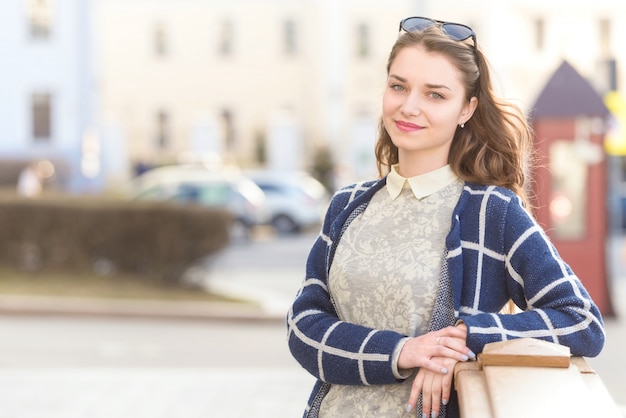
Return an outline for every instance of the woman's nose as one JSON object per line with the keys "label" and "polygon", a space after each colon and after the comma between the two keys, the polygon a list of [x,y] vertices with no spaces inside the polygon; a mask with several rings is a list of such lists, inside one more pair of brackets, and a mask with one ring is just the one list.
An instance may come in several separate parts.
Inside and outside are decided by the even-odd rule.
{"label": "woman's nose", "polygon": [[413,116],[418,115],[421,111],[421,106],[419,98],[415,93],[407,95],[401,108],[402,113],[408,116]]}

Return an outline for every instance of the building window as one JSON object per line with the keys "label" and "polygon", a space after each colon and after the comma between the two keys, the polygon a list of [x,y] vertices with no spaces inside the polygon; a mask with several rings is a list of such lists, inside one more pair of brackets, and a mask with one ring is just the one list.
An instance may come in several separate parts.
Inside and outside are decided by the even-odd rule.
{"label": "building window", "polygon": [[31,102],[32,128],[32,133],[33,139],[40,141],[50,141],[52,130],[51,122],[52,118],[52,96],[47,93],[36,93],[32,95]]}
{"label": "building window", "polygon": [[167,111],[163,110],[157,111],[156,120],[156,137],[157,147],[160,149],[164,149],[168,147],[170,142],[170,117]]}
{"label": "building window", "polygon": [[291,56],[295,55],[297,52],[297,30],[296,23],[293,19],[289,19],[284,22],[283,29],[283,34],[284,50],[286,55]]}
{"label": "building window", "polygon": [[537,18],[534,22],[534,33],[535,49],[538,51],[542,51],[545,46],[545,20],[542,18]]}
{"label": "building window", "polygon": [[357,57],[362,58],[366,58],[370,56],[370,32],[369,27],[366,23],[362,23],[357,26],[356,41],[356,51]]}
{"label": "building window", "polygon": [[233,22],[229,20],[223,20],[219,26],[218,50],[220,55],[224,56],[228,56],[232,55],[233,51],[234,33],[233,26]]}
{"label": "building window", "polygon": [[162,23],[157,23],[154,30],[154,51],[157,56],[163,56],[167,55],[168,50],[167,35],[165,27]]}
{"label": "building window", "polygon": [[51,33],[52,15],[52,0],[27,0],[27,13],[30,35],[32,39],[48,39]]}

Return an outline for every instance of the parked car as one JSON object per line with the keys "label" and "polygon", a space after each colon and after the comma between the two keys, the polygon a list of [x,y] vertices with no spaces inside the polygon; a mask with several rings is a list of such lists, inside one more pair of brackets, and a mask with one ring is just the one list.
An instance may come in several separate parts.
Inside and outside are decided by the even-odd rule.
{"label": "parked car", "polygon": [[253,181],[236,171],[224,169],[208,169],[201,165],[175,165],[152,169],[135,178],[131,185],[131,193],[134,199],[142,199],[163,200],[202,205],[212,207],[222,207],[232,212],[235,218],[235,222],[231,231],[231,237],[236,239],[249,237],[250,232],[253,227],[268,223],[268,215],[265,205],[265,196],[263,192]]}
{"label": "parked car", "polygon": [[256,183],[264,193],[267,210],[269,214],[269,221],[278,233],[283,234],[294,233],[320,225],[329,201],[329,194],[323,185],[310,175],[304,172],[293,172],[249,171],[245,174]]}

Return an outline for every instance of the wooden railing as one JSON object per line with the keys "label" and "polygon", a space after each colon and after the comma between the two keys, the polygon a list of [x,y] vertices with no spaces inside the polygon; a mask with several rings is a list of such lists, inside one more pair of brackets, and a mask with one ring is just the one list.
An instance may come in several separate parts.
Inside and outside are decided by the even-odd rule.
{"label": "wooden railing", "polygon": [[579,417],[624,418],[601,379],[582,357],[570,357],[570,348],[536,339],[523,338],[503,342],[488,344],[475,362],[459,363],[455,369],[455,387],[458,394],[462,418],[575,418]]}

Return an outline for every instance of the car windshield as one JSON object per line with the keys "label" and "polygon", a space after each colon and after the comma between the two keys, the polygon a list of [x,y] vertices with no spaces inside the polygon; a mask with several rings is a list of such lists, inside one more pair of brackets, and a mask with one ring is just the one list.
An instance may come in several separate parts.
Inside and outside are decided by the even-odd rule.
{"label": "car windshield", "polygon": [[299,172],[295,172],[279,177],[275,174],[261,173],[252,173],[251,177],[266,194],[279,194],[287,196],[296,196],[303,193],[308,197],[314,200],[323,200],[327,193],[326,189],[318,180],[306,173]]}
{"label": "car windshield", "polygon": [[260,181],[258,184],[261,189],[267,194],[295,195],[301,192],[299,188],[295,186],[284,184],[265,183]]}
{"label": "car windshield", "polygon": [[177,195],[178,200],[201,203],[207,205],[220,205],[227,204],[231,195],[231,189],[229,185],[225,183],[217,183],[195,184],[185,183],[179,185]]}

